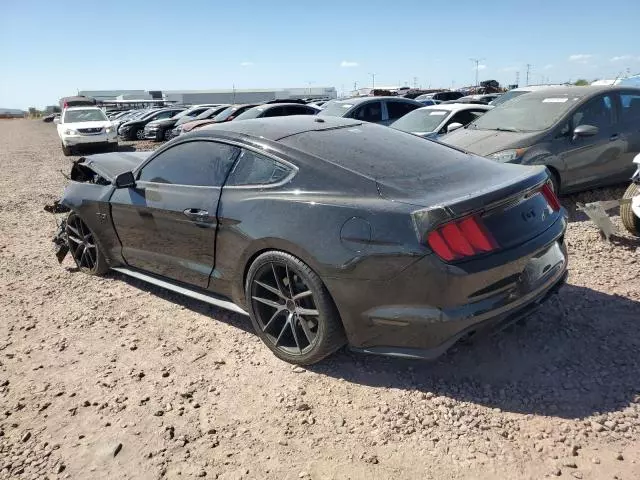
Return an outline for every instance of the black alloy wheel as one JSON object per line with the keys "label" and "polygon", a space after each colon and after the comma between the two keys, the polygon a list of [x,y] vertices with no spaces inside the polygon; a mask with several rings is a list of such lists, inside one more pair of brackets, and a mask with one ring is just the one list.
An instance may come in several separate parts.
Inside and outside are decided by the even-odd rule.
{"label": "black alloy wheel", "polygon": [[345,342],[344,332],[335,305],[319,277],[308,266],[298,259],[283,252],[269,252],[258,257],[249,270],[246,285],[247,302],[250,306],[251,318],[257,333],[270,349],[280,358],[289,362],[303,365],[315,363],[341,347]]}
{"label": "black alloy wheel", "polygon": [[108,268],[104,257],[92,232],[78,215],[71,213],[67,219],[65,229],[68,244],[70,252],[78,268],[84,272],[93,275],[100,275],[106,272]]}

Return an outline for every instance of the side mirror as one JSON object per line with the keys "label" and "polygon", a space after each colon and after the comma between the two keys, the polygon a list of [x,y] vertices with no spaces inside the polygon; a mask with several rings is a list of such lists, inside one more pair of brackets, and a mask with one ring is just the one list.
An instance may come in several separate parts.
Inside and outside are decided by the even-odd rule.
{"label": "side mirror", "polygon": [[586,137],[598,135],[599,131],[598,127],[590,125],[580,125],[573,130],[573,139],[574,141],[581,137]]}
{"label": "side mirror", "polygon": [[135,178],[132,172],[128,171],[129,172],[124,172],[118,175],[115,179],[115,184],[116,188],[128,188],[135,187],[136,183]]}
{"label": "side mirror", "polygon": [[60,124],[61,122],[60,123],[60,118],[58,117],[54,117],[53,122],[56,124]]}
{"label": "side mirror", "polygon": [[455,122],[448,125],[446,130],[448,134],[449,133],[462,127],[464,126],[460,123]]}

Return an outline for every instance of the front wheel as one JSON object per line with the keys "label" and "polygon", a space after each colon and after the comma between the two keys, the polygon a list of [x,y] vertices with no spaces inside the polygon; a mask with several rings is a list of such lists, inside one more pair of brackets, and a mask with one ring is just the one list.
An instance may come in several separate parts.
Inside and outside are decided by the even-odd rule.
{"label": "front wheel", "polygon": [[135,133],[135,136],[137,140],[143,140],[144,138],[144,130],[142,129],[137,129]]}
{"label": "front wheel", "polygon": [[252,323],[258,335],[278,358],[293,364],[306,365],[316,363],[336,351],[346,343],[345,333],[336,307],[321,279],[309,266],[290,254],[278,251],[271,251],[261,255],[250,265],[245,285],[245,295]]}
{"label": "front wheel", "polygon": [[[620,214],[622,222],[628,232],[635,236],[640,237],[640,218],[636,216],[632,209],[632,205],[630,203],[620,206]],[[633,197],[640,196],[640,186],[634,183],[632,183],[627,189],[623,197],[625,199],[632,199]]]}
{"label": "front wheel", "polygon": [[64,156],[71,156],[73,152],[72,151],[71,147],[65,146],[63,143],[62,146],[62,151]]}
{"label": "front wheel", "polygon": [[164,131],[163,137],[165,141],[167,141],[171,140],[172,136],[171,129],[168,129]]}
{"label": "front wheel", "polygon": [[78,268],[85,273],[92,275],[100,276],[107,272],[109,268],[105,257],[94,234],[77,214],[71,212],[67,218],[66,222],[65,231],[69,250]]}

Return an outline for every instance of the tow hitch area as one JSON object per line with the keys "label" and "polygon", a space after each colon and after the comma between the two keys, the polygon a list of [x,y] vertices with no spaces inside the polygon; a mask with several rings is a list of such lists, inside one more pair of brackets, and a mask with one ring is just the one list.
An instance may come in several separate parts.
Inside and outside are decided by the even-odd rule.
{"label": "tow hitch area", "polygon": [[[59,263],[63,261],[69,251],[65,232],[66,228],[66,220],[64,219],[58,224],[56,232],[52,240],[54,244],[54,249],[56,257]],[[69,208],[59,203],[60,202],[55,200],[53,204],[44,206],[44,210],[50,213],[57,214],[70,212]]]}
{"label": "tow hitch area", "polygon": [[617,226],[613,224],[611,220],[606,212],[614,208],[627,204],[631,204],[632,200],[631,198],[622,198],[624,199],[614,200],[593,202],[585,204],[578,202],[576,204],[576,209],[585,213],[595,225],[599,228],[601,235],[609,242],[611,235],[619,233]]}

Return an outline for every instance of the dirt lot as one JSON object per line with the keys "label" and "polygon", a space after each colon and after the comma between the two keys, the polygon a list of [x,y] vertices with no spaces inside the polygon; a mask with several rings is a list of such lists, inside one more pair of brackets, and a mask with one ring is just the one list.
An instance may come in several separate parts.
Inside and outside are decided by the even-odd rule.
{"label": "dirt lot", "polygon": [[59,197],[66,181],[60,172],[69,173],[70,159],[62,156],[54,126],[34,120],[0,121],[0,478],[146,479],[169,478],[272,479],[537,479],[547,477],[632,480],[640,478],[640,241],[624,236],[611,245],[600,240],[597,231],[575,211],[574,200],[620,198],[624,188],[602,190],[563,199],[572,216],[567,237],[571,258],[569,284],[537,314],[499,334],[458,347],[434,363],[401,361],[342,352],[312,369],[294,368],[276,359],[253,334],[247,319],[112,273],[99,280],[76,272],[70,259],[58,266],[50,241],[55,228],[54,216],[43,211],[43,205]]}

